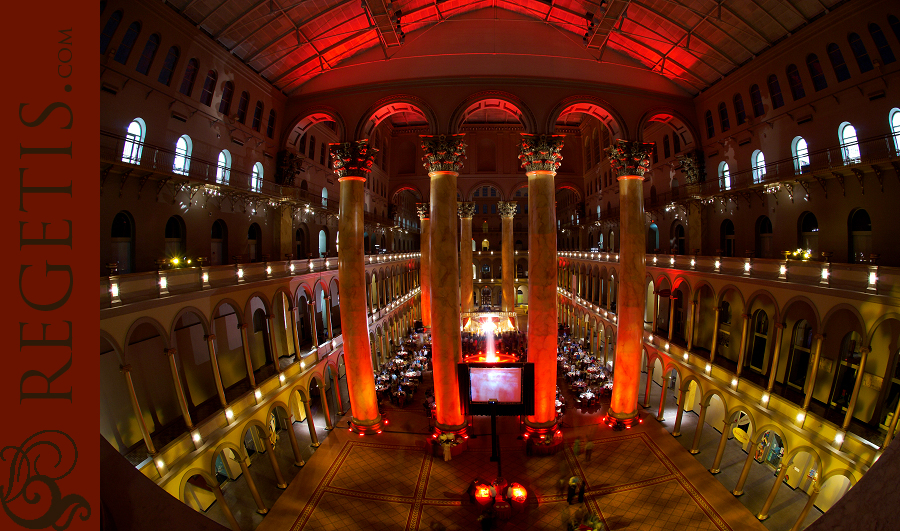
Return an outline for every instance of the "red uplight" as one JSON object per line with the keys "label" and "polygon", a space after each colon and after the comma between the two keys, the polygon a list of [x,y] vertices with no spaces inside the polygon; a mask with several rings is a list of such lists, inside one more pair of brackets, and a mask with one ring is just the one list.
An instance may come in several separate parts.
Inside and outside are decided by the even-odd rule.
{"label": "red uplight", "polygon": [[477,486],[475,497],[478,502],[483,505],[487,504],[491,499],[490,488],[486,485],[481,484]]}
{"label": "red uplight", "polygon": [[385,418],[384,424],[387,425],[389,424],[389,421],[386,419]]}
{"label": "red uplight", "polygon": [[464,439],[468,439],[468,435],[464,435],[463,437]]}
{"label": "red uplight", "polygon": [[433,438],[437,438],[437,435],[435,434],[432,435]]}
{"label": "red uplight", "polygon": [[361,431],[361,433],[359,433],[360,438],[361,437],[364,435]]}
{"label": "red uplight", "polygon": [[378,430],[377,433],[377,434],[381,434],[382,432],[382,430]]}
{"label": "red uplight", "polygon": [[525,488],[521,485],[517,483],[513,483],[510,487],[511,487],[511,496],[512,500],[520,503],[524,503],[527,497],[527,492]]}
{"label": "red uplight", "polygon": [[530,438],[529,437],[529,434],[527,433],[526,433],[522,436],[526,439]]}

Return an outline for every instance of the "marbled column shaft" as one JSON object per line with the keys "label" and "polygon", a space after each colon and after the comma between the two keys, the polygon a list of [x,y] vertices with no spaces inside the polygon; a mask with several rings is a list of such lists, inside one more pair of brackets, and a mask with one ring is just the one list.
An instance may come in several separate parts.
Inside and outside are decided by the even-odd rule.
{"label": "marbled column shaft", "polygon": [[462,361],[461,351],[458,235],[457,224],[457,203],[453,200],[457,195],[457,177],[465,159],[465,145],[462,135],[423,136],[421,146],[424,153],[423,162],[431,181],[430,212],[431,304],[432,356],[436,410],[436,428],[442,431],[465,432],[466,420],[461,406],[456,365]]}
{"label": "marbled column shaft", "polygon": [[499,202],[498,207],[502,222],[501,255],[502,285],[502,305],[501,310],[505,312],[511,312],[515,311],[515,290],[514,286],[515,268],[513,256],[514,252],[513,247],[513,220],[516,209],[516,202]]}
{"label": "marbled column shaft", "polygon": [[557,246],[554,171],[540,170],[528,172],[529,258],[529,279],[528,344],[528,361],[534,363],[535,379],[535,414],[526,419],[526,424],[535,428],[548,428],[556,423],[555,403],[558,311],[556,299]]}
{"label": "marbled column shaft", "polygon": [[615,379],[609,411],[610,416],[621,421],[632,421],[637,415],[637,400],[643,343],[643,323],[645,307],[645,250],[646,235],[644,225],[643,194],[643,175],[649,164],[649,156],[653,145],[619,140],[616,146],[609,148],[610,161],[618,177],[620,196],[620,223],[619,282],[617,310],[618,325],[615,366]]}
{"label": "marbled column shaft", "polygon": [[[431,179],[431,303],[432,355],[434,376],[436,411],[436,425],[441,429],[447,431],[457,430],[465,426],[466,421],[462,411],[458,388],[457,364],[461,362],[460,306],[456,219],[457,215],[455,203],[445,200],[456,196],[458,173],[451,171],[428,172]],[[423,308],[427,308],[423,299]]]}
{"label": "marbled column shaft", "polygon": [[563,136],[556,136],[523,134],[519,157],[528,179],[529,258],[528,360],[534,364],[535,380],[534,415],[526,417],[525,426],[534,430],[552,430],[557,424],[555,406],[558,308],[556,285],[558,272],[557,237],[554,179],[562,158]]}
{"label": "marbled column shaft", "polygon": [[474,214],[475,207],[475,203],[458,203],[458,213],[461,219],[460,242],[460,280],[461,312],[470,312],[474,310],[473,268],[472,233],[472,218]]}
{"label": "marbled column shaft", "polygon": [[421,232],[420,241],[420,262],[422,314],[422,320],[424,328],[431,329],[432,325],[431,303],[432,297],[432,282],[431,278],[432,260],[432,250],[431,241],[432,233],[430,217],[430,207],[429,203],[422,203],[417,205],[420,221]]}
{"label": "marbled column shaft", "polygon": [[[339,279],[342,299],[347,302],[341,312],[344,352],[348,391],[350,398],[352,424],[360,431],[374,431],[380,429],[382,419],[378,410],[370,349],[367,317],[364,246],[364,186],[367,170],[375,151],[365,145],[365,141],[341,144],[341,148],[332,151],[332,158],[343,157],[352,161],[357,169],[339,169],[336,161],[335,167],[340,183],[339,228],[341,243],[339,250]],[[327,401],[323,400],[323,406],[327,413]]]}

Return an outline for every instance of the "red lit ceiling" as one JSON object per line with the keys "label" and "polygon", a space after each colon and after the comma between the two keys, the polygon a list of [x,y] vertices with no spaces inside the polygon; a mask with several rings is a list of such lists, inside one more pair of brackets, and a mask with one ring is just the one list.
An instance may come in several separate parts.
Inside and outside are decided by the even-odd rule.
{"label": "red lit ceiling", "polygon": [[844,0],[538,0],[226,0],[167,0],[168,4],[287,95],[298,92],[307,81],[335,67],[356,54],[372,48],[381,48],[386,59],[405,47],[416,47],[415,39],[406,36],[468,12],[486,9],[510,11],[561,30],[598,60],[614,62],[624,54],[638,64],[673,81],[691,93],[698,93]]}

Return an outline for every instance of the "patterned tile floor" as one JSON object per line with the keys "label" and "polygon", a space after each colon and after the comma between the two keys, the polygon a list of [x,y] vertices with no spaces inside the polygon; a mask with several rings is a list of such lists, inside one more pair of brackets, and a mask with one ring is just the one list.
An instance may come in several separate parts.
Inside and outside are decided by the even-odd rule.
{"label": "patterned tile floor", "polygon": [[[569,505],[559,480],[575,474],[586,481],[585,508],[602,518],[610,530],[764,530],[764,526],[655,420],[646,421],[634,430],[615,432],[582,419],[571,428],[563,428],[567,443],[565,451],[549,457],[526,457],[516,418],[498,419],[504,478],[524,484],[531,496],[523,511],[495,524],[494,529],[565,529],[565,522],[581,504]],[[392,430],[375,437],[360,437],[344,429],[334,429],[259,525],[257,531],[346,530],[428,530],[436,522],[451,530],[479,529],[477,519],[482,507],[470,504],[464,490],[475,476],[490,480],[496,477],[497,465],[490,461],[489,422],[475,417],[469,449],[447,463],[425,451],[428,420],[419,408],[389,409]],[[573,442],[577,439],[594,442],[590,460],[582,450],[576,455]],[[345,417],[338,426],[347,426]]]}

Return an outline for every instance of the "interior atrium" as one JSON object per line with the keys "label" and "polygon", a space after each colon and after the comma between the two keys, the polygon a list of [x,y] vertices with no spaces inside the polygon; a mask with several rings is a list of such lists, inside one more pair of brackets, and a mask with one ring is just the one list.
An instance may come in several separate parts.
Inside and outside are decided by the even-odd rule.
{"label": "interior atrium", "polygon": [[[585,507],[609,529],[838,529],[883,518],[894,506],[895,437],[900,411],[900,250],[895,199],[900,190],[900,5],[884,0],[104,0],[100,2],[100,367],[103,522],[107,529],[439,529],[473,529],[479,514],[464,495],[475,474],[491,480],[489,416],[467,415],[457,372],[472,324],[488,314],[509,337],[527,339],[526,360],[534,365],[534,412],[498,422],[505,464],[530,494],[522,512],[493,528],[561,529],[559,514],[570,506],[555,485],[557,471],[567,467],[587,488]],[[609,399],[575,408],[562,368],[567,348],[578,349],[615,378]],[[421,385],[409,402],[382,404],[377,378],[409,344],[425,352],[431,345]],[[469,446],[445,462],[432,439],[451,435]],[[531,455],[547,439],[551,455]]]}

